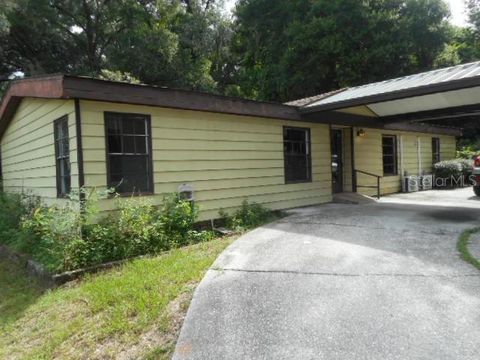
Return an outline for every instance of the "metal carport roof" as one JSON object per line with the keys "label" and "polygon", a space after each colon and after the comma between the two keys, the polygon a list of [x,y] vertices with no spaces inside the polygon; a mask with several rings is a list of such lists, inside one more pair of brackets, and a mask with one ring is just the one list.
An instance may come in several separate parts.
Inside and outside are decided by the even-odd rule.
{"label": "metal carport roof", "polygon": [[291,105],[300,106],[302,113],[311,113],[345,109],[349,107],[365,105],[379,117],[384,117],[442,109],[454,109],[458,110],[465,106],[480,104],[480,62],[465,64],[375,83],[344,89],[317,97],[311,97],[312,101],[305,102],[305,99],[287,103]]}

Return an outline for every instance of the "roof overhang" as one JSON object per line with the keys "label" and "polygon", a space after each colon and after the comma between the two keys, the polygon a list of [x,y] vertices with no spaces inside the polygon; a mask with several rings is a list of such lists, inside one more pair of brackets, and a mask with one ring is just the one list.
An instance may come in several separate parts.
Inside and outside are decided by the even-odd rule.
{"label": "roof overhang", "polygon": [[381,129],[424,133],[439,134],[460,137],[463,133],[461,128],[446,127],[442,126],[406,120],[400,121],[396,118],[395,121],[385,121],[378,117],[368,116],[349,113],[338,111],[324,111],[326,112],[317,113],[303,114],[301,118],[311,122],[345,126],[350,127],[360,127]]}
{"label": "roof overhang", "polygon": [[22,79],[13,81],[7,90],[0,105],[0,136],[2,135],[20,103],[21,99],[26,97],[56,99],[77,99],[154,106],[179,109],[239,115],[301,121],[301,115],[296,107],[276,103],[255,101],[200,92],[124,83],[65,75],[54,75]]}
{"label": "roof overhang", "polygon": [[46,77],[42,77],[41,81],[34,78],[24,79],[11,83],[6,92],[0,104],[0,137],[2,136],[11,119],[14,115],[23,97],[57,98],[63,98],[62,78],[59,76],[48,76]]}
{"label": "roof overhang", "polygon": [[[379,106],[379,108],[386,108],[394,102],[401,104],[401,100],[411,101],[434,98],[438,98],[438,94],[443,94],[443,96],[448,97],[450,101],[457,96],[467,95],[469,96],[478,93],[480,85],[480,75],[477,76],[452,80],[438,83],[435,83],[393,91],[388,91],[388,87],[385,92],[377,93],[372,95],[360,96],[337,101],[325,102],[318,104],[314,103],[302,108],[301,112],[308,113],[322,111],[337,110],[354,106],[367,105],[372,107]],[[405,113],[407,111],[400,110]]]}
{"label": "roof overhang", "polygon": [[[367,101],[374,101],[366,104],[365,100],[345,103],[339,107],[301,107],[275,103],[256,101],[199,92],[123,83],[80,77],[64,75],[52,75],[48,76],[35,77],[13,81],[7,90],[0,105],[0,137],[2,136],[20,103],[24,97],[55,99],[76,99],[163,107],[169,108],[268,118],[284,120],[335,124],[339,125],[394,129],[453,135],[457,136],[461,135],[461,130],[434,126],[427,126],[419,124],[395,124],[407,121],[391,118],[383,120],[376,112],[371,110],[367,111],[368,117],[364,113],[360,115],[346,111],[350,105],[360,105],[369,107],[373,104],[381,104],[378,97]],[[385,101],[400,101],[385,93],[381,98]],[[480,94],[480,85],[476,89]],[[405,96],[405,100],[412,99]]]}
{"label": "roof overhang", "polygon": [[[351,116],[349,122],[368,123],[379,127],[392,126],[400,123],[399,128],[405,127],[405,123],[463,119],[467,117],[480,116],[480,76],[473,77],[400,90],[336,101],[328,102],[321,104],[302,107],[300,110],[304,117],[314,117],[322,119],[340,117],[335,113],[341,113],[350,108],[363,106],[374,114],[373,118],[365,117],[355,118]],[[455,136],[460,136],[461,131],[454,129]]]}

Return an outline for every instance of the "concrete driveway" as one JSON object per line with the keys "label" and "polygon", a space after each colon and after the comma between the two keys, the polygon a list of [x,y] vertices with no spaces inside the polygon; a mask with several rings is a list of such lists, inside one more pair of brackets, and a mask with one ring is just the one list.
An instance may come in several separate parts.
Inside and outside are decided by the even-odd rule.
{"label": "concrete driveway", "polygon": [[[480,272],[460,259],[456,250],[457,237],[463,229],[480,225],[480,201],[472,197],[471,188],[456,191],[389,196],[378,203],[366,205],[331,204],[296,210],[289,217],[251,232],[236,241],[219,257],[196,291],[180,335],[174,359],[437,359],[480,359]],[[454,201],[444,201],[452,196]]]}

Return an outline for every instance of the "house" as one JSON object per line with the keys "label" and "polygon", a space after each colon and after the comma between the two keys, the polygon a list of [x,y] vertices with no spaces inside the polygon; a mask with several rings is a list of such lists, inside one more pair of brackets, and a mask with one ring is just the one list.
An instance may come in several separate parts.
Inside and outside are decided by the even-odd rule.
{"label": "house", "polygon": [[[480,88],[480,63],[473,63],[338,91],[285,104],[254,101],[196,92],[121,83],[64,75],[42,76],[13,81],[3,98],[0,109],[1,167],[4,192],[29,191],[40,196],[46,204],[62,203],[71,189],[115,187],[120,194],[129,196],[133,193],[152,197],[159,204],[165,194],[177,191],[183,183],[191,186],[203,220],[218,217],[219,209],[232,210],[246,198],[274,209],[282,209],[331,202],[333,193],[344,192],[377,193],[377,182],[381,195],[401,191],[403,175],[431,174],[433,162],[455,157],[455,137],[461,135],[461,130],[433,125],[428,121],[437,119],[460,118],[479,110]],[[113,199],[101,201],[102,210],[114,209]]]}

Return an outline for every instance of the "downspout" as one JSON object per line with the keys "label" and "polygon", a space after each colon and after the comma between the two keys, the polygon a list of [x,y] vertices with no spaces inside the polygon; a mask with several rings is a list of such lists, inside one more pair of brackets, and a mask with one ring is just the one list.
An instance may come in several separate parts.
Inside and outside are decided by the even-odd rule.
{"label": "downspout", "polygon": [[403,135],[400,135],[399,139],[400,157],[400,173],[401,177],[402,191],[405,192],[406,192],[406,187],[404,179],[405,175],[404,170],[404,146]]}
{"label": "downspout", "polygon": [[[84,168],[83,154],[82,135],[81,116],[80,103],[79,99],[74,99],[75,109],[75,120],[76,130],[77,152],[78,178],[79,194],[80,203],[83,204],[85,198],[85,194],[83,190],[85,185]],[[83,205],[81,205],[82,209],[83,211]]]}
{"label": "downspout", "polygon": [[418,177],[422,176],[423,171],[422,170],[422,160],[421,155],[422,157],[421,148],[421,138],[419,137],[417,137],[417,148],[418,166],[418,173],[417,175]]}
{"label": "downspout", "polygon": [[357,192],[357,182],[355,166],[355,146],[354,142],[355,138],[355,127],[351,127],[351,158],[352,178],[352,192],[355,193]]}

